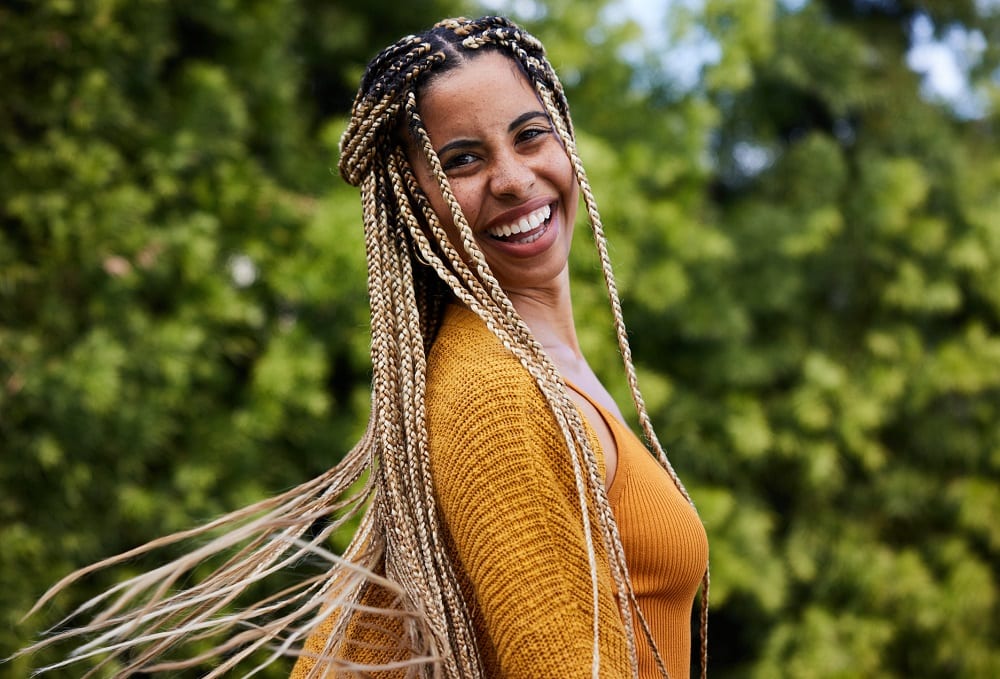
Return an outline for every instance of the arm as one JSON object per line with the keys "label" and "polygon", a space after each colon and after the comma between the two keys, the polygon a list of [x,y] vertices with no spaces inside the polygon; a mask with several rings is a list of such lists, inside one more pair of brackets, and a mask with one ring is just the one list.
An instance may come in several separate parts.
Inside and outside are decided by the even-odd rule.
{"label": "arm", "polygon": [[[501,677],[591,677],[593,613],[591,578],[571,462],[554,419],[528,375],[515,362],[513,371],[495,370],[491,363],[476,363],[488,366],[472,375],[446,375],[430,382],[427,401],[432,470],[440,514],[468,596],[472,598],[485,661]],[[599,537],[595,535],[599,581],[599,608],[601,677],[628,677],[630,673],[625,635],[614,593],[607,556]]]}

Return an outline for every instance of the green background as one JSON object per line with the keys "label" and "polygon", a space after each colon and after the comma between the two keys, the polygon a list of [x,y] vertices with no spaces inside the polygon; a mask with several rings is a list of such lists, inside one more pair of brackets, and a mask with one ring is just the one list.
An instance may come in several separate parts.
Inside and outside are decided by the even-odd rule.
{"label": "green background", "polygon": [[[1000,2],[964,0],[714,0],[674,2],[657,26],[624,21],[606,1],[520,1],[509,10],[543,40],[568,89],[583,155],[608,231],[643,390],[655,424],[706,523],[712,550],[711,677],[1000,677],[1000,144]],[[364,431],[369,374],[364,252],[357,192],[335,177],[336,145],[363,66],[378,48],[445,15],[483,13],[476,3],[290,0],[9,0],[0,11],[0,657],[22,646],[88,596],[149,563],[137,561],[87,579],[27,621],[19,620],[48,585],[78,567],[298,484],[334,464]],[[587,355],[624,407],[628,401],[596,265],[581,227],[573,256],[578,323]],[[919,21],[941,39],[977,37],[964,52],[971,94],[958,104],[935,95],[906,63]],[[688,79],[678,76],[683,44],[715,46],[711,57]],[[27,659],[0,665],[0,676],[27,677]]]}

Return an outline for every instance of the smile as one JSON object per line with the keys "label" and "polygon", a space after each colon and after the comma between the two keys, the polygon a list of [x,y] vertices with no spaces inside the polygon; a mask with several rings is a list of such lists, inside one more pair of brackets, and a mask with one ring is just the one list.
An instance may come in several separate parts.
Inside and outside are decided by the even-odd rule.
{"label": "smile", "polygon": [[540,227],[547,223],[551,215],[551,205],[546,205],[523,217],[514,223],[496,226],[487,229],[486,233],[493,238],[509,242],[523,233],[523,237],[516,238],[516,242],[526,244],[538,239],[544,233],[545,229]]}

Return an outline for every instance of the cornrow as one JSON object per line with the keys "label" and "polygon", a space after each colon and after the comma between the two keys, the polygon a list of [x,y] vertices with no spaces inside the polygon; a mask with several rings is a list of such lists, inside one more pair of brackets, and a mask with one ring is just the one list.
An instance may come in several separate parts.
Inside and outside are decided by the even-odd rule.
{"label": "cornrow", "polygon": [[[401,650],[407,653],[410,677],[420,673],[454,679],[481,678],[484,672],[469,608],[447,551],[433,495],[426,416],[426,361],[450,297],[473,311],[534,380],[565,442],[574,479],[591,579],[594,677],[599,669],[597,533],[608,559],[633,675],[638,675],[637,625],[649,643],[662,676],[668,675],[632,588],[622,543],[587,429],[558,370],[521,318],[491,270],[454,195],[419,114],[418,95],[431,81],[480,53],[495,49],[517,63],[534,89],[567,152],[582,195],[599,257],[630,391],[645,438],[683,496],[691,501],[654,432],[639,387],[599,212],[577,150],[566,94],[539,41],[504,17],[445,19],[423,34],[406,36],[382,51],[368,65],[340,143],[339,173],[349,184],[360,187],[371,316],[372,410],[365,434],[338,465],[321,476],[277,496],[196,529],[162,539],[70,575],[39,600],[35,610],[82,575],[178,541],[222,533],[178,560],[124,583],[84,604],[70,618],[104,607],[87,625],[57,633],[26,651],[65,639],[96,635],[67,660],[44,669],[63,667],[81,657],[107,654],[99,668],[122,658],[129,670],[194,668],[207,657],[227,656],[208,676],[220,677],[257,650],[271,647],[273,652],[260,666],[297,647],[322,623],[333,628],[309,677],[320,677],[330,668],[362,672],[369,670],[343,659],[348,628],[369,587],[382,587],[395,598],[386,613],[402,622]],[[318,558],[334,563],[328,572],[304,580],[257,605],[229,614],[220,613],[235,597],[282,566]],[[453,244],[415,175],[406,150],[424,155],[460,236]],[[192,659],[158,661],[173,647],[187,639],[236,629],[242,631]],[[211,557],[228,555],[238,546],[239,552],[196,585],[171,593],[166,590]],[[330,554],[321,545],[337,530],[360,517],[360,524],[343,557]],[[708,576],[705,572],[701,600],[701,677],[706,677]]]}

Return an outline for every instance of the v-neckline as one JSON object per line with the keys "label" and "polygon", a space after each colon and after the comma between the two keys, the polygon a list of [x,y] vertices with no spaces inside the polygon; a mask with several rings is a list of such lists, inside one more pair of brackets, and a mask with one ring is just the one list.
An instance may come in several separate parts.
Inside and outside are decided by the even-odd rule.
{"label": "v-neckline", "polygon": [[[609,501],[614,507],[623,488],[629,465],[628,457],[624,452],[624,447],[625,432],[632,432],[620,419],[586,392],[576,386],[574,382],[563,378],[568,388],[583,397],[597,412],[609,430],[617,452],[617,464],[614,477],[607,491]],[[581,415],[586,422],[586,417],[581,411]],[[602,448],[601,453],[604,462],[604,452]],[[594,426],[588,423],[592,432]]]}

